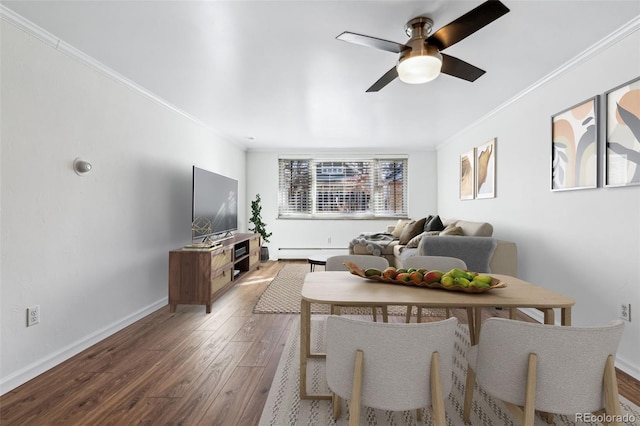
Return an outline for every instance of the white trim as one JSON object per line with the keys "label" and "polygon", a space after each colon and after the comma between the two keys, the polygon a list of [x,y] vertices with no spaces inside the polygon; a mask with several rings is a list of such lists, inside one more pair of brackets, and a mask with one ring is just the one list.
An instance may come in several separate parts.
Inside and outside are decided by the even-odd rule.
{"label": "white trim", "polygon": [[460,135],[466,132],[509,106],[540,87],[549,81],[566,72],[578,65],[585,62],[599,53],[628,36],[640,28],[640,14],[632,19],[627,23],[585,50],[581,53],[561,66],[505,102],[475,121],[460,130],[440,144],[436,145],[436,151],[450,143]]}
{"label": "white trim", "polygon": [[230,142],[245,150],[247,149],[246,145],[237,140],[214,129],[208,124],[182,110],[169,102],[105,65],[28,20],[5,6],[0,4],[0,19],[14,26],[82,64],[131,89],[151,100],[207,129],[225,141]]}
{"label": "white trim", "polygon": [[69,359],[95,344],[101,341],[150,314],[167,305],[169,299],[166,297],[137,311],[121,320],[115,322],[66,346],[59,350],[37,361],[32,363],[8,376],[0,378],[0,396]]}

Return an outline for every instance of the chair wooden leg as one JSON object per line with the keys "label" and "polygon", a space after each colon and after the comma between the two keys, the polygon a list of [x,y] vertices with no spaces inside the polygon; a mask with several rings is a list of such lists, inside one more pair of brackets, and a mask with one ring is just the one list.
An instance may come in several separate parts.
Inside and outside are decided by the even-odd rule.
{"label": "chair wooden leg", "polygon": [[371,308],[372,310],[372,314],[373,322],[377,322],[377,308],[376,306],[372,306]]}
{"label": "chair wooden leg", "polygon": [[423,420],[423,410],[424,409],[420,408],[416,410],[416,418],[417,422],[422,422]]}
{"label": "chair wooden leg", "polygon": [[450,309],[449,308],[445,308],[445,314],[447,319],[451,317],[450,313]]}
{"label": "chair wooden leg", "polygon": [[430,373],[431,381],[431,404],[433,416],[433,423],[437,426],[442,426],[446,425],[446,420],[444,400],[440,370],[439,352],[433,352],[431,359]]}
{"label": "chair wooden leg", "polygon": [[388,313],[387,306],[385,305],[381,307],[382,311],[383,322],[386,323],[388,323]]}
{"label": "chair wooden leg", "polygon": [[363,351],[357,350],[355,359],[353,383],[352,388],[352,396],[350,404],[349,426],[360,426],[361,404],[363,374],[363,360],[364,356]]}
{"label": "chair wooden leg", "polygon": [[410,323],[411,319],[411,315],[413,306],[408,304],[407,309],[405,321],[406,323]]}
{"label": "chair wooden leg", "polygon": [[332,412],[333,418],[334,420],[338,420],[341,414],[341,399],[336,393],[332,393],[332,408],[333,408]]}
{"label": "chair wooden leg", "polygon": [[[620,419],[621,415],[621,410],[618,391],[617,381],[613,356],[609,355],[606,362],[603,381],[605,404],[605,411],[607,415],[611,415],[615,419]],[[620,426],[621,422],[612,422],[611,425]]]}
{"label": "chair wooden leg", "polygon": [[470,415],[475,385],[476,377],[475,373],[472,368],[468,364],[466,378],[464,399],[463,418],[464,422],[467,423],[470,421]]}
{"label": "chair wooden leg", "polygon": [[417,323],[421,323],[422,321],[422,307],[418,305],[417,308]]}
{"label": "chair wooden leg", "polygon": [[525,394],[524,417],[524,426],[534,426],[535,416],[535,407],[536,389],[537,383],[536,379],[537,365],[537,356],[534,352],[529,355],[527,374],[527,382]]}

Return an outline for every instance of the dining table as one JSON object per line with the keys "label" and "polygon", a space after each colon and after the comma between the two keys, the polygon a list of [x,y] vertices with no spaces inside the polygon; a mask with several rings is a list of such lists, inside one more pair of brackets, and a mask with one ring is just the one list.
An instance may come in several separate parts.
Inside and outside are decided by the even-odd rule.
{"label": "dining table", "polygon": [[516,277],[498,274],[490,274],[504,286],[479,293],[441,289],[383,282],[353,274],[348,271],[324,271],[306,273],[301,293],[300,328],[300,399],[330,399],[332,394],[312,394],[307,391],[307,364],[309,359],[326,357],[325,353],[311,353],[311,303],[328,304],[333,306],[366,307],[385,307],[398,305],[417,306],[428,308],[456,308],[465,309],[468,317],[470,344],[475,345],[479,339],[482,319],[481,312],[483,308],[502,308],[509,311],[512,318],[516,308],[536,308],[544,314],[544,324],[555,324],[555,310],[560,309],[560,325],[571,326],[571,308],[576,303],[573,299],[536,284],[530,283]]}

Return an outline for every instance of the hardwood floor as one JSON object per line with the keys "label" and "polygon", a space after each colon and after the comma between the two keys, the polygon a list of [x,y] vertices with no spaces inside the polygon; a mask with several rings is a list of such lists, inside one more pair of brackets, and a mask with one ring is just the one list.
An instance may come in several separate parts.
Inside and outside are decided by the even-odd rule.
{"label": "hardwood floor", "polygon": [[[212,314],[205,314],[205,306],[179,305],[176,313],[170,313],[168,306],[157,311],[32,380],[0,397],[0,425],[127,425],[136,423],[190,425],[256,425],[260,418],[292,321],[298,315],[276,314],[253,314],[252,310],[260,295],[285,262],[268,262],[262,264],[259,270],[248,274],[212,306]],[[640,382],[618,371],[620,393],[640,406]],[[484,316],[506,316],[506,311],[484,309]],[[464,323],[467,316],[454,310],[454,314]],[[403,317],[390,317],[394,321],[402,321]],[[532,320],[519,312],[522,320]]]}

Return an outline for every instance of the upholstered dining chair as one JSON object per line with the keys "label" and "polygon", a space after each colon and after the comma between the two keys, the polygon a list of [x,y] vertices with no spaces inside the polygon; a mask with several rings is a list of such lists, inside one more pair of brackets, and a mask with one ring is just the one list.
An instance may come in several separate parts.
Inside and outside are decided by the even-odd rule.
{"label": "upholstered dining chair", "polygon": [[[443,272],[446,272],[454,268],[467,269],[466,263],[462,260],[457,258],[444,256],[412,256],[403,260],[403,268],[417,268],[415,269],[425,268],[431,270],[439,270]],[[409,323],[411,319],[412,310],[414,305],[407,306],[406,322]],[[417,322],[421,322],[422,316],[422,311],[423,307],[417,305]],[[445,312],[447,319],[450,315],[450,311],[446,307]]]}
{"label": "upholstered dining chair", "polygon": [[393,323],[377,323],[336,316],[328,316],[326,330],[326,378],[333,395],[333,414],[336,421],[340,416],[342,398],[349,400],[349,426],[360,425],[361,406],[393,411],[417,410],[418,421],[422,420],[422,407],[431,407],[433,423],[438,426],[446,424],[444,401],[451,392],[454,342],[457,319],[451,318],[441,321],[415,324]]}
{"label": "upholstered dining chair", "polygon": [[534,426],[535,409],[548,414],[563,414],[571,416],[572,421],[577,413],[584,414],[604,411],[606,415],[616,416],[621,414],[614,363],[615,356],[623,330],[623,322],[617,319],[605,326],[595,327],[577,327],[548,325],[518,321],[502,318],[491,318],[484,321],[478,345],[472,346],[466,354],[468,364],[463,415],[465,421],[469,421],[475,382],[492,396],[503,401],[522,425]]}
{"label": "upholstered dining chair", "polygon": [[[345,271],[349,269],[344,264],[346,261],[354,263],[363,269],[375,268],[382,271],[389,266],[387,259],[378,256],[366,255],[338,255],[327,258],[325,269],[327,271]],[[380,306],[383,322],[388,322],[388,314],[386,306]],[[377,322],[377,314],[376,309],[379,307],[372,306],[373,316],[373,320]],[[337,306],[333,305],[331,307],[332,314],[337,307]]]}

